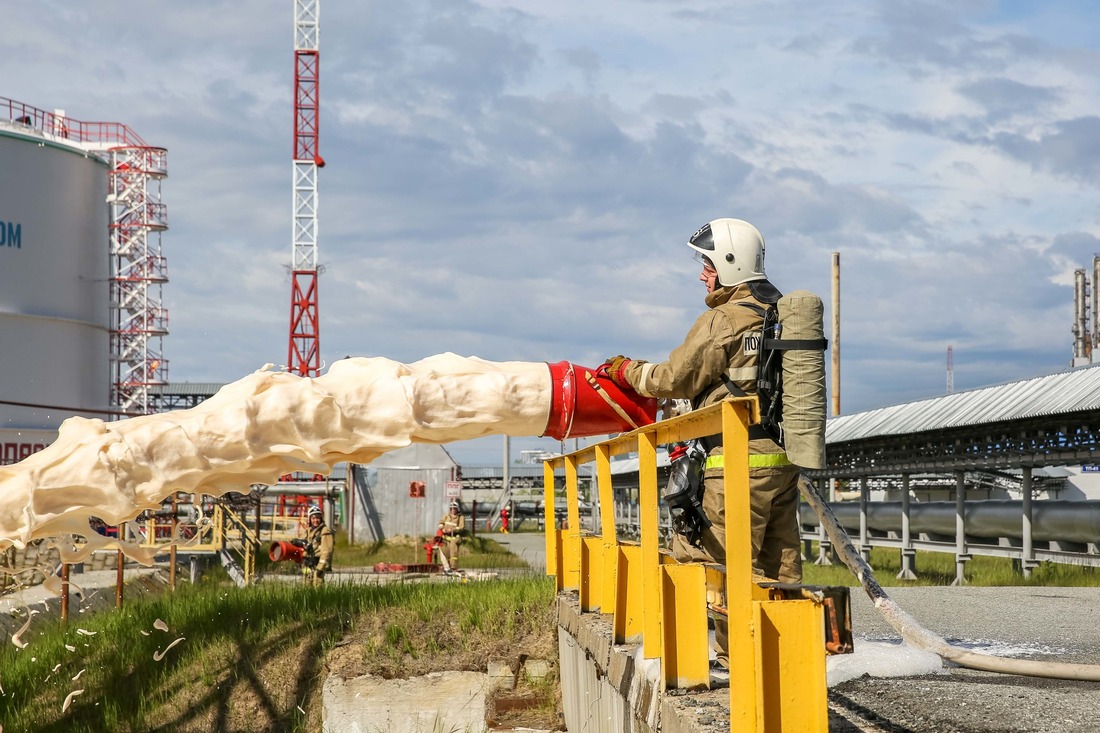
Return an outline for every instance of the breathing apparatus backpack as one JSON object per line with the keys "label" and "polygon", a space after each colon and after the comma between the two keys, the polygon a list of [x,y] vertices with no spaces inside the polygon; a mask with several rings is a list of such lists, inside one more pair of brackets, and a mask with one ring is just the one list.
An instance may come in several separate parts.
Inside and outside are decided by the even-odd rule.
{"label": "breathing apparatus backpack", "polygon": [[[769,282],[753,295],[766,306],[749,303],[741,304],[759,313],[762,322],[760,331],[745,338],[756,337],[759,342],[756,383],[763,432],[783,447],[791,463],[804,468],[820,469],[825,467],[825,433],[826,405],[824,351],[828,346],[823,331],[823,304],[819,297],[807,291],[797,291],[783,297]],[[669,506],[675,531],[686,537],[690,544],[701,547],[701,532],[711,524],[701,507],[707,441],[703,439],[676,445],[670,452],[670,477],[661,497]],[[727,389],[736,396],[747,396],[746,392],[722,375]]]}
{"label": "breathing apparatus backpack", "polygon": [[[762,315],[762,323],[756,382],[762,429],[777,443],[783,446],[791,463],[803,468],[820,469],[825,467],[825,442],[826,398],[824,352],[828,345],[823,333],[823,303],[819,297],[807,291],[801,290],[779,298],[776,304],[764,308],[751,304],[744,304]],[[726,386],[735,394],[745,394],[728,381]]]}

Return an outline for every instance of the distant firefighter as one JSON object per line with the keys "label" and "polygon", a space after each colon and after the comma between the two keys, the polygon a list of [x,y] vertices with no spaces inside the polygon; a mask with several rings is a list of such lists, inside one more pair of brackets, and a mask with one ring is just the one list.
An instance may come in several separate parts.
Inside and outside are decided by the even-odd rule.
{"label": "distant firefighter", "polygon": [[461,536],[465,531],[465,516],[460,513],[457,501],[451,501],[448,513],[441,518],[438,525],[446,544],[448,562],[451,569],[455,569],[457,565],[458,552]]}
{"label": "distant firefighter", "polygon": [[319,586],[323,584],[325,575],[331,567],[334,548],[335,532],[325,524],[322,509],[317,506],[311,506],[307,512],[308,528],[305,543],[305,556],[303,562],[305,580],[308,585]]}

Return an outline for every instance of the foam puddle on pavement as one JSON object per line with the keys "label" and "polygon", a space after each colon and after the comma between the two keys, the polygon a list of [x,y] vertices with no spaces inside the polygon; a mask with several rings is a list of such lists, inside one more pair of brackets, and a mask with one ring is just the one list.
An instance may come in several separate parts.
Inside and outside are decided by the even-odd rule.
{"label": "foam puddle on pavement", "polygon": [[854,640],[854,650],[852,654],[826,656],[827,686],[833,687],[847,681],[866,675],[878,678],[915,676],[945,672],[943,662],[936,654],[911,647],[898,640],[875,640],[859,637]]}

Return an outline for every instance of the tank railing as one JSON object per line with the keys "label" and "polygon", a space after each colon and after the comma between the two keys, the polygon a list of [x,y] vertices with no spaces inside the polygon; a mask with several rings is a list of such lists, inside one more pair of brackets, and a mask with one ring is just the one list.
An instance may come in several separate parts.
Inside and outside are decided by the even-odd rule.
{"label": "tank railing", "polygon": [[[728,618],[730,679],[730,730],[739,732],[773,730],[822,731],[828,730],[823,607],[819,600],[771,600],[768,591],[753,582],[748,487],[748,426],[760,420],[756,398],[729,398],[721,403],[645,427],[544,462],[544,497],[548,574],[555,576],[558,591],[577,591],[581,611],[610,615],[615,643],[641,642],[643,657],[659,660],[664,688],[710,687],[707,595],[714,599],[708,610]],[[725,452],[726,566],[679,563],[659,547],[657,445],[669,444],[721,433]],[[640,544],[621,541],[609,510],[597,535],[580,530],[578,466],[594,462],[600,506],[614,507],[610,458],[635,452],[639,460],[639,510]],[[565,469],[567,518],[565,529],[556,529],[554,471]]]}
{"label": "tank railing", "polygon": [[51,112],[0,96],[0,118],[4,118],[13,123],[23,125],[46,134],[80,143],[145,147],[146,143],[125,124],[113,122],[85,122]]}

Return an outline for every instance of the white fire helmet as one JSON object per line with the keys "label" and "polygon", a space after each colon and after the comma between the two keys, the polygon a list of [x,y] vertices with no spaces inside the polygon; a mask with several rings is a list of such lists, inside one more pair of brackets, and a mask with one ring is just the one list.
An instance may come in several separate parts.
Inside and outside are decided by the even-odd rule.
{"label": "white fire helmet", "polygon": [[694,233],[687,244],[693,249],[697,260],[707,259],[718,273],[718,285],[727,287],[746,282],[766,279],[764,267],[765,245],[761,233],[751,224],[743,220],[731,218],[721,218],[709,222]]}
{"label": "white fire helmet", "polygon": [[315,515],[319,516],[323,518],[323,513],[320,507],[315,505],[311,505],[307,511],[307,518],[310,518]]}

